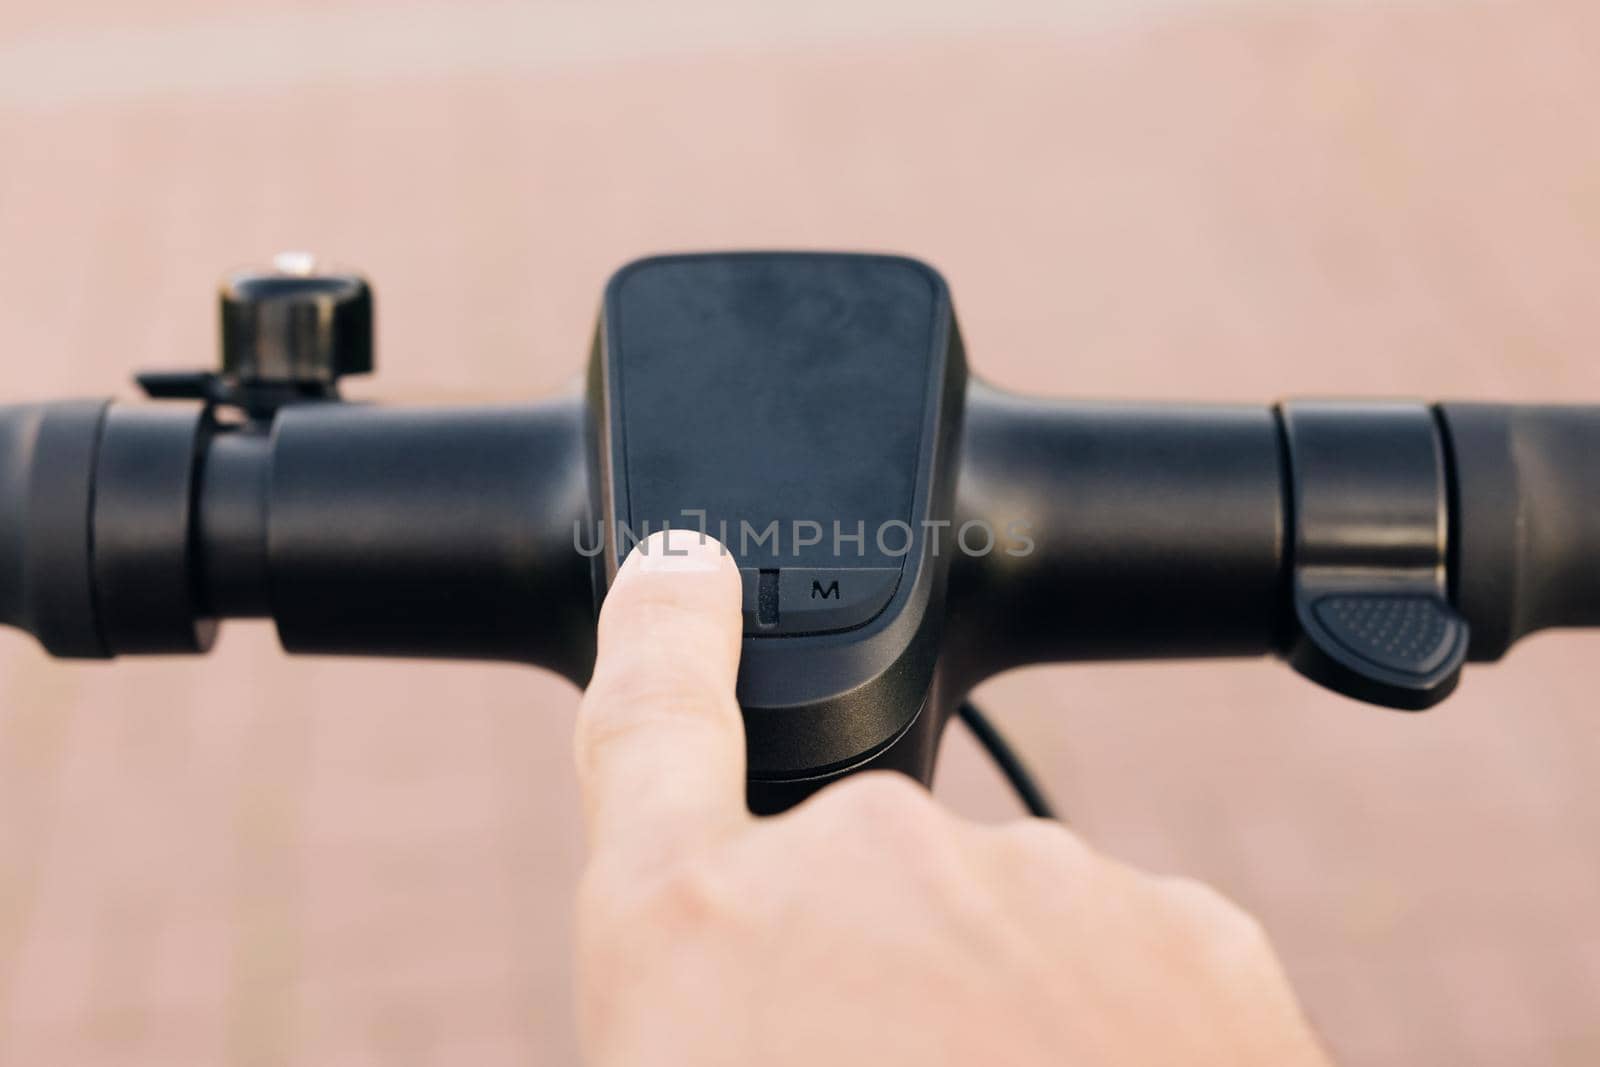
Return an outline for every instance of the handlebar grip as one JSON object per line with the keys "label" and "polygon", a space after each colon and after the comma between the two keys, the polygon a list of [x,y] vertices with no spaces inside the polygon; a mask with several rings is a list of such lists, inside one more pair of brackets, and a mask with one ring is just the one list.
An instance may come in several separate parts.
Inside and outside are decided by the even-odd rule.
{"label": "handlebar grip", "polygon": [[1279,644],[1286,585],[1285,476],[1280,431],[1272,409],[1265,406],[1134,404],[1036,400],[1009,395],[974,380],[969,386],[955,523],[983,522],[1000,531],[1019,523],[1033,543],[1025,554],[997,551],[976,557],[958,553],[951,561],[949,623],[955,634],[944,645],[954,676],[964,684],[1009,667],[1049,661],[1269,654]]}
{"label": "handlebar grip", "polygon": [[109,402],[98,400],[0,406],[0,622],[32,632],[50,654],[66,657],[103,657],[109,654],[96,615],[92,574],[91,533],[92,490],[98,444]]}
{"label": "handlebar grip", "polygon": [[[1045,402],[1013,397],[974,382],[969,397],[956,521],[1025,519],[1036,548],[1021,559],[998,554],[952,562],[948,656],[961,686],[1008,667],[1054,660],[1287,653],[1300,646],[1304,622],[1293,611],[1297,575],[1328,563],[1300,541],[1320,537],[1337,547],[1347,594],[1375,594],[1356,627],[1381,644],[1393,642],[1419,597],[1375,576],[1428,572],[1434,564],[1397,553],[1421,531],[1439,530],[1437,605],[1418,625],[1456,612],[1466,622],[1465,659],[1494,660],[1525,634],[1554,626],[1600,626],[1600,408],[1447,403],[1432,407],[1379,405],[1248,407]],[[1401,469],[1432,470],[1435,446],[1441,467],[1438,497],[1393,495],[1409,485]],[[1321,453],[1296,455],[1297,430],[1321,412],[1333,426]],[[1387,411],[1432,431],[1365,439],[1384,427],[1365,415]],[[1350,684],[1334,684],[1340,691],[1393,706],[1424,706],[1449,690],[1444,686],[1413,703],[1371,695]],[[1295,500],[1295,489],[1318,492],[1319,511]],[[1355,517],[1328,526],[1328,504]],[[1335,477],[1320,476],[1318,462],[1331,463]],[[1362,634],[1334,634],[1346,646]]]}
{"label": "handlebar grip", "polygon": [[[489,659],[536,663],[583,682],[593,664],[591,561],[576,549],[574,527],[589,511],[581,401],[574,399],[536,406],[464,409],[371,407],[345,404],[303,404],[280,411],[269,439],[257,446],[270,469],[263,496],[221,505],[221,483],[238,477],[248,459],[234,455],[208,471],[199,525],[206,554],[203,566],[212,597],[239,596],[259,570],[269,576],[270,608],[286,651]],[[261,545],[264,556],[252,559],[250,545]]]}
{"label": "handlebar grip", "polygon": [[468,409],[392,409],[340,403],[296,403],[267,421],[220,426],[200,404],[115,405],[102,401],[0,406],[0,622],[28,631],[53,655],[96,659],[126,653],[205,652],[222,617],[272,617],[288,651],[510,660],[546,666],[582,683],[593,665],[592,561],[579,551],[577,525],[589,512],[582,402],[574,398],[535,406]]}
{"label": "handlebar grip", "polygon": [[1454,598],[1471,625],[1470,658],[1496,660],[1521,636],[1548,627],[1600,625],[1600,407],[1445,403],[1437,408],[1448,442],[1453,469],[1452,580]]}

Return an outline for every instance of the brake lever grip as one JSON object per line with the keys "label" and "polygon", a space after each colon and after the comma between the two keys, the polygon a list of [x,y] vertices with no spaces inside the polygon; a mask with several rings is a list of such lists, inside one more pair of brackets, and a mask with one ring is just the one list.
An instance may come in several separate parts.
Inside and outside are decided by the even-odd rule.
{"label": "brake lever grip", "polygon": [[1418,402],[1288,402],[1279,407],[1292,537],[1288,594],[1292,602],[1292,631],[1285,657],[1300,673],[1330,689],[1367,702],[1403,710],[1420,710],[1438,703],[1455,690],[1467,652],[1468,624],[1449,599],[1446,573],[1450,509],[1447,451],[1433,410]]}

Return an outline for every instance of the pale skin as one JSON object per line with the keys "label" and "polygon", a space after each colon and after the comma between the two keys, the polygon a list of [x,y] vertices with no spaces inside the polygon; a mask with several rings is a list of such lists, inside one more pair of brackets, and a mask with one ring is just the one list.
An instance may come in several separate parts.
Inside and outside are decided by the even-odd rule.
{"label": "pale skin", "polygon": [[756,819],[745,809],[743,725],[733,691],[740,650],[739,577],[716,543],[679,530],[668,547],[658,536],[623,564],[600,615],[598,663],[578,720],[576,745],[591,851],[578,900],[577,1012],[587,1062],[597,1067],[973,1065],[1323,1067],[1327,1065],[1260,924],[1215,891],[1192,880],[1153,876],[1108,859],[1061,825],[1034,819],[987,827],[956,817],[908,778],[885,772],[859,775],[827,788],[786,815]]}

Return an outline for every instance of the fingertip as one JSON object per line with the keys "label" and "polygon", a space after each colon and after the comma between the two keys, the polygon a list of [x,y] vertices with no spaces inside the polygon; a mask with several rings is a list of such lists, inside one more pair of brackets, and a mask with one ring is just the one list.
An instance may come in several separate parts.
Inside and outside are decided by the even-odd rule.
{"label": "fingertip", "polygon": [[665,529],[649,535],[629,552],[619,571],[618,580],[631,572],[650,574],[703,574],[727,571],[737,578],[737,567],[725,546],[710,534],[688,529]]}
{"label": "fingertip", "polygon": [[661,854],[733,821],[744,813],[744,728],[734,691],[742,636],[740,575],[736,564],[717,541],[689,529],[661,532],[639,543],[624,561],[602,606],[595,671],[580,710],[574,744],[594,841],[628,853]]}
{"label": "fingertip", "polygon": [[703,651],[707,640],[715,641],[715,650],[726,658],[730,667],[736,668],[742,629],[742,586],[738,567],[728,550],[714,538],[694,530],[674,529],[656,532],[637,544],[623,561],[602,606],[600,621],[600,655],[602,660],[619,639],[633,642],[645,632],[654,640],[695,645]]}

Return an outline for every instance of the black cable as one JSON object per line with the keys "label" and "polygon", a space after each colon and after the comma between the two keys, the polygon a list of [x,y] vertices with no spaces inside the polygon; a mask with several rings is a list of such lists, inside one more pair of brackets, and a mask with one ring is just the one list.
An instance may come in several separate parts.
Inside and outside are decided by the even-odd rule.
{"label": "black cable", "polygon": [[1058,819],[1055,808],[1028,768],[994,724],[971,701],[964,701],[957,710],[960,718],[999,768],[1029,813],[1039,818]]}

